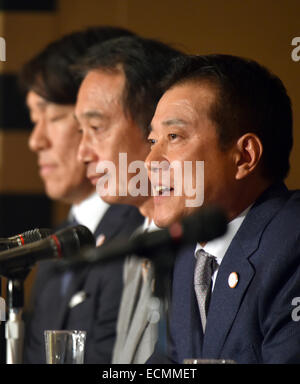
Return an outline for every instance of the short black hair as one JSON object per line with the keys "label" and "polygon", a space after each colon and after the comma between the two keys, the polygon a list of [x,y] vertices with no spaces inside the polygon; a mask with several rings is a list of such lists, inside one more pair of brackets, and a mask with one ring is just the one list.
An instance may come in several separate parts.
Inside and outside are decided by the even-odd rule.
{"label": "short black hair", "polygon": [[96,26],[71,33],[49,44],[43,50],[24,65],[20,73],[19,80],[21,89],[25,94],[29,91],[32,90],[48,101],[58,104],[75,104],[77,95],[81,80],[78,76],[75,76],[71,68],[77,61],[81,59],[89,48],[94,45],[100,44],[107,40],[122,36],[130,36],[135,34],[127,29],[108,26]]}
{"label": "short black hair", "polygon": [[161,81],[168,72],[171,59],[179,56],[183,54],[178,50],[157,40],[134,36],[129,37],[122,37],[110,40],[100,45],[90,48],[86,55],[80,63],[74,67],[74,71],[79,73],[80,77],[84,77],[89,71],[96,70],[102,70],[110,72],[114,72],[123,71],[125,78],[125,84],[122,96],[122,103],[124,110],[141,129],[146,136],[149,132],[149,126],[158,101],[162,94]]}
{"label": "short black hair", "polygon": [[172,64],[172,68],[164,82],[163,87],[165,91],[177,85],[184,84],[189,82],[202,84],[207,83],[216,88],[216,99],[210,110],[210,117],[216,124],[221,148],[226,149],[239,137],[248,132],[255,133],[260,139],[263,145],[262,166],[263,176],[272,181],[282,181],[287,175],[290,167],[289,158],[293,143],[293,119],[291,101],[281,80],[266,68],[252,60],[231,55],[217,54],[210,55],[191,55],[175,59]]}

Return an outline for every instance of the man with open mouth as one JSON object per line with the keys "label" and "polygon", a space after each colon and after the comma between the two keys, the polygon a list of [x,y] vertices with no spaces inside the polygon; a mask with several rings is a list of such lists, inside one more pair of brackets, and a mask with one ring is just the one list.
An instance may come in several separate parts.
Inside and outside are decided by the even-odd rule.
{"label": "man with open mouth", "polygon": [[[177,195],[162,182],[154,185],[155,192],[153,221],[160,227],[164,227],[197,211],[202,206],[214,205],[221,208],[227,216],[228,228],[226,235],[204,243],[198,243],[182,248],[177,255],[173,276],[173,287],[171,305],[169,358],[172,362],[181,363],[188,359],[193,362],[203,361],[247,363],[300,363],[300,327],[292,313],[300,291],[300,191],[288,191],[283,182],[289,170],[289,157],[292,146],[292,113],[291,102],[285,88],[279,78],[254,61],[228,55],[184,56],[176,60],[165,83],[165,91],[157,106],[151,125],[151,131],[148,138],[152,149],[146,160],[150,180],[156,172],[162,176],[165,170],[176,160],[180,163],[204,161],[203,201],[200,205],[188,206],[186,194]],[[192,187],[196,187],[196,166],[192,172]],[[156,164],[163,162],[168,165],[159,169]],[[170,186],[175,187],[171,172]]]}

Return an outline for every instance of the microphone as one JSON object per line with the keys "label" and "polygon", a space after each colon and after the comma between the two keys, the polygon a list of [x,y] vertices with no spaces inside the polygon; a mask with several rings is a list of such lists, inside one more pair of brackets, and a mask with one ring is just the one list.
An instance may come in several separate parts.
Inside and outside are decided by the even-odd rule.
{"label": "microphone", "polygon": [[110,244],[104,245],[98,248],[87,249],[70,262],[73,264],[85,262],[92,263],[110,260],[117,258],[121,258],[127,255],[134,255],[142,257],[152,259],[163,257],[162,250],[175,250],[180,246],[186,244],[190,244],[198,242],[206,242],[222,235],[227,231],[227,219],[223,211],[216,207],[203,207],[195,214],[185,218],[180,222],[176,222],[168,228],[140,234],[130,240],[126,239],[120,240]]}
{"label": "microphone", "polygon": [[74,257],[79,251],[82,246],[86,245],[95,246],[95,238],[86,226],[78,225],[58,231],[45,239],[39,240],[33,243],[24,245],[24,246],[7,250],[0,253],[0,275],[7,276],[21,270],[27,269],[40,260],[49,259],[59,259],[63,257]]}
{"label": "microphone", "polygon": [[35,229],[27,231],[21,234],[16,235],[8,238],[0,238],[0,252],[13,248],[17,247],[40,240],[49,236],[53,232],[49,229],[45,229],[43,228],[41,229]]}

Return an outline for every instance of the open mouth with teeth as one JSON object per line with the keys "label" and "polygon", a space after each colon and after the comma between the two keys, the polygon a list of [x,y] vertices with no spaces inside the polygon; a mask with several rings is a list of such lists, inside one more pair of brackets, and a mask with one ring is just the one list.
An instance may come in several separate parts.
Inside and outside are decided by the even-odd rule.
{"label": "open mouth with teeth", "polygon": [[170,196],[172,191],[174,191],[174,189],[175,188],[166,186],[158,185],[153,187],[154,195],[155,196]]}

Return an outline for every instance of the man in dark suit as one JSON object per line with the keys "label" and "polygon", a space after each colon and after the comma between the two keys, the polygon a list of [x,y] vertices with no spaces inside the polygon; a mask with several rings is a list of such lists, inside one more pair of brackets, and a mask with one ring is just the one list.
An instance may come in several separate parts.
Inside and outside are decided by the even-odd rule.
{"label": "man in dark suit", "polygon": [[[107,27],[99,27],[76,32],[52,43],[25,65],[21,77],[26,94],[26,100],[34,126],[29,141],[30,148],[37,154],[40,174],[45,185],[46,192],[49,197],[72,205],[68,220],[60,225],[60,228],[77,223],[87,226],[94,234],[96,239],[108,242],[120,236],[129,236],[144,220],[137,208],[126,205],[111,206],[100,199],[95,192],[95,188],[85,175],[86,166],[76,159],[80,138],[78,125],[73,116],[77,92],[81,79],[74,75],[71,68],[85,53],[90,46],[121,35],[131,35],[131,32],[119,28]],[[88,267],[81,270],[63,272],[53,261],[39,263],[32,298],[31,312],[26,323],[24,363],[45,363],[44,329],[79,329],[87,331],[85,363],[110,363],[115,336],[116,321],[122,289],[123,262],[112,263],[98,267]]]}
{"label": "man in dark suit", "polygon": [[[186,359],[219,359],[232,360],[238,363],[300,363],[300,327],[293,313],[300,290],[300,191],[288,191],[283,182],[289,170],[289,157],[292,146],[292,113],[290,99],[280,79],[254,61],[227,55],[210,55],[181,58],[177,60],[165,85],[166,91],[158,104],[152,123],[152,130],[149,136],[151,151],[146,161],[150,176],[159,171],[154,162],[164,160],[170,164],[175,160],[182,164],[186,161],[191,161],[194,167],[189,180],[184,180],[184,184],[192,181],[195,195],[187,194],[185,187],[181,195],[174,193],[176,181],[173,176],[169,188],[160,183],[154,184],[155,196],[154,220],[158,226],[166,226],[199,209],[199,204],[192,206],[186,203],[196,196],[200,188],[205,205],[217,205],[223,209],[228,219],[228,229],[226,234],[218,239],[184,248],[179,251],[174,267],[172,301],[171,305],[169,357],[173,362],[181,363]],[[197,161],[204,161],[204,185],[197,180]]]}
{"label": "man in dark suit", "polygon": [[[138,177],[144,169],[144,160],[149,151],[149,145],[147,141],[148,129],[157,102],[162,93],[160,82],[166,74],[171,59],[179,55],[178,51],[158,41],[136,37],[123,37],[108,41],[100,46],[91,49],[78,67],[79,73],[83,73],[84,78],[79,90],[75,111],[82,130],[82,138],[79,149],[79,156],[87,166],[87,174],[93,184],[97,185],[97,191],[101,194],[99,186],[102,178],[113,185],[115,189],[100,196],[109,204],[122,203],[135,205],[145,217],[145,224],[141,230],[148,229],[152,218],[152,200],[145,171],[145,179]],[[144,363],[152,353],[157,339],[157,324],[151,323],[149,314],[151,305],[153,281],[152,265],[138,258],[130,256],[126,260],[124,270],[124,285],[117,327],[117,338],[113,354],[112,363]],[[101,172],[97,168],[101,162],[112,167]],[[125,171],[119,155],[126,157]],[[142,168],[133,167],[139,161]],[[129,167],[135,168],[129,171]]]}
{"label": "man in dark suit", "polygon": [[[112,350],[114,344],[116,329],[116,322],[123,285],[123,262],[119,261],[107,263],[97,267],[87,267],[67,273],[60,268],[59,263],[45,261],[39,264],[32,300],[32,313],[28,322],[27,331],[25,338],[24,363],[45,363],[44,339],[43,332],[47,329],[75,329],[87,331],[87,336],[85,358],[85,363],[110,363]],[[104,235],[106,243],[112,241],[120,236],[129,237],[136,228],[143,222],[144,218],[140,215],[138,210],[126,205],[114,205],[107,210],[93,235]]]}

